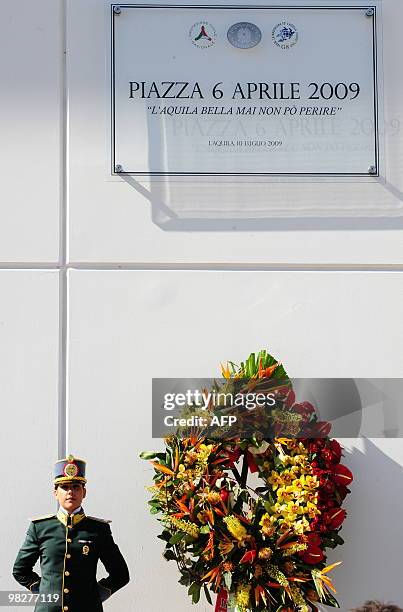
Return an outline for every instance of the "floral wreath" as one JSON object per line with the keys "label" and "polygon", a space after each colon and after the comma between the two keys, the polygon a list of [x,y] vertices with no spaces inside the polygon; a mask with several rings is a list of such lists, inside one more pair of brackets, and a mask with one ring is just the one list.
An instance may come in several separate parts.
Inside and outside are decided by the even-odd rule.
{"label": "floral wreath", "polygon": [[[164,530],[158,537],[165,542],[164,559],[176,561],[181,576],[179,582],[187,587],[193,603],[198,603],[202,589],[208,601],[212,605],[211,592],[217,594],[215,612],[225,612],[230,605],[237,612],[302,612],[317,611],[316,602],[339,607],[329,572],[341,562],[326,566],[326,550],[344,543],[339,533],[347,512],[341,507],[353,477],[349,469],[341,464],[342,448],[336,440],[329,440],[330,424],[318,421],[314,407],[308,402],[297,403],[291,386],[287,394],[286,414],[307,428],[311,437],[278,436],[264,440],[254,437],[247,439],[214,440],[193,433],[187,437],[176,435],[165,439],[165,452],[141,452],[141,458],[151,460],[154,470],[153,486],[149,487],[152,497],[149,503],[151,514],[158,515]],[[227,380],[249,379],[254,380],[288,378],[283,367],[264,350],[252,355],[238,367],[231,362],[221,370]]]}

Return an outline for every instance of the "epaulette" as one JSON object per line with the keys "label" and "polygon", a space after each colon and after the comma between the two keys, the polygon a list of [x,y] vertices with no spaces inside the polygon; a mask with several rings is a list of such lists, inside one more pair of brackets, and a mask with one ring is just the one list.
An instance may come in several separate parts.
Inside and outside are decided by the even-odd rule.
{"label": "epaulette", "polygon": [[31,518],[30,519],[31,522],[35,522],[45,520],[50,518],[54,518],[56,516],[53,512],[53,514],[42,515],[42,516]]}
{"label": "epaulette", "polygon": [[104,519],[86,515],[86,518],[89,519],[104,523],[108,524],[112,522],[111,520]]}

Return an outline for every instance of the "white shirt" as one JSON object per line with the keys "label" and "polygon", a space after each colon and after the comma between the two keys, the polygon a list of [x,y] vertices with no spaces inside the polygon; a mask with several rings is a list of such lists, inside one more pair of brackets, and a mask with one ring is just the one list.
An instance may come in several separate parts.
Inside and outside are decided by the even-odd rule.
{"label": "white shirt", "polygon": [[[82,506],[80,506],[71,513],[72,514],[76,514],[83,511],[82,508]],[[59,511],[67,515],[70,515],[63,507],[59,506]]]}

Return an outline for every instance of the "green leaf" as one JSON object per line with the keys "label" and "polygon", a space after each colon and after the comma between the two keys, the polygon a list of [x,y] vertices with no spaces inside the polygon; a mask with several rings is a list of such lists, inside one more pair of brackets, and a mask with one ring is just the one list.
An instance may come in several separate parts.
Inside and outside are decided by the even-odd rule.
{"label": "green leaf", "polygon": [[156,454],[155,452],[151,451],[144,451],[139,454],[139,456],[140,458],[146,460],[151,460],[155,458]]}
{"label": "green leaf", "polygon": [[209,534],[210,530],[210,527],[207,525],[206,525],[201,528],[200,529],[200,533],[205,534]]}
{"label": "green leaf", "polygon": [[165,457],[165,453],[161,453],[150,451],[144,451],[139,454],[139,458],[146,460],[152,460],[156,458],[160,459],[164,459]]}
{"label": "green leaf", "polygon": [[163,556],[167,561],[174,560],[175,560],[176,562],[177,558],[176,556],[172,550],[166,550],[163,555]]}
{"label": "green leaf", "polygon": [[194,537],[189,534],[186,534],[184,538],[184,540],[186,543],[187,544],[191,544],[195,541]]}
{"label": "green leaf", "polygon": [[197,589],[198,584],[197,582],[193,582],[189,588],[188,591],[188,595],[191,596],[192,596],[195,591],[195,589]]}
{"label": "green leaf", "polygon": [[161,511],[159,507],[154,507],[153,505],[150,509],[150,513],[153,515],[157,514]]}
{"label": "green leaf", "polygon": [[185,537],[186,533],[179,531],[180,532],[176,533],[170,538],[169,543],[172,544],[176,544],[178,543]]}
{"label": "green leaf", "polygon": [[337,601],[329,591],[326,591],[325,594],[326,599],[325,603],[337,608],[339,608],[340,607]]}
{"label": "green leaf", "polygon": [[160,539],[164,541],[169,542],[170,539],[172,535],[170,531],[166,530],[164,530],[161,534],[157,536]]}
{"label": "green leaf", "polygon": [[204,589],[205,596],[209,604],[212,605],[212,601],[209,590],[206,585],[203,585]]}
{"label": "green leaf", "polygon": [[193,604],[197,604],[199,602],[200,598],[200,592],[201,586],[199,586],[199,590],[193,594],[192,598],[192,602]]}
{"label": "green leaf", "polygon": [[339,545],[343,545],[344,543],[344,539],[336,533],[335,534],[333,537],[334,541]]}
{"label": "green leaf", "polygon": [[200,595],[201,585],[200,583],[194,582],[190,587],[188,591],[188,595],[192,596],[192,601],[193,605],[198,603],[200,599]]}

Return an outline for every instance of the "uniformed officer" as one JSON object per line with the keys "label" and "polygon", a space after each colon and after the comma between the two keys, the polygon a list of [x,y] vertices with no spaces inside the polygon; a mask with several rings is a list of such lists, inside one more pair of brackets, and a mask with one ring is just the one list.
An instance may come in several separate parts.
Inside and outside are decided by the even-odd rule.
{"label": "uniformed officer", "polygon": [[[59,504],[59,512],[33,519],[29,527],[25,541],[18,554],[13,569],[13,575],[20,584],[40,596],[34,612],[102,612],[102,602],[129,582],[129,573],[126,563],[112,536],[108,521],[92,517],[86,516],[81,504],[86,494],[85,461],[70,456],[56,462],[55,467],[54,492]],[[96,574],[98,560],[100,560],[109,574],[107,578],[97,581]],[[41,568],[41,577],[32,570],[39,557]],[[56,603],[48,604],[56,599]]]}

